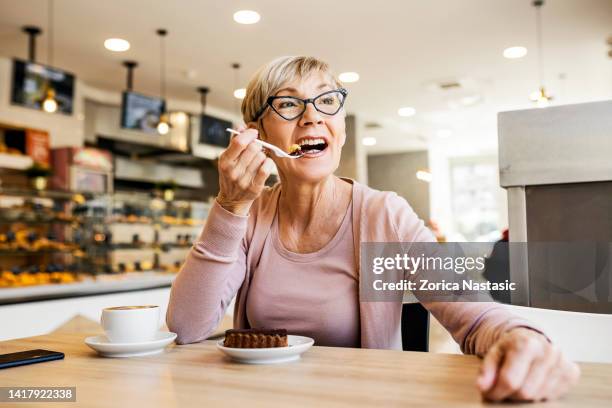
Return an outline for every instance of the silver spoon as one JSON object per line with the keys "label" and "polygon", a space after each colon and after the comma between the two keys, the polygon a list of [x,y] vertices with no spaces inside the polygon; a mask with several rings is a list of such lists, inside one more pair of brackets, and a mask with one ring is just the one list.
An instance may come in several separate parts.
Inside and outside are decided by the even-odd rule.
{"label": "silver spoon", "polygon": [[[272,151],[278,157],[295,159],[303,156],[303,153],[296,155],[290,155],[280,148],[276,146],[266,142],[259,139],[253,140],[260,145]],[[241,133],[231,128],[228,128],[225,130],[233,134],[239,135]]]}

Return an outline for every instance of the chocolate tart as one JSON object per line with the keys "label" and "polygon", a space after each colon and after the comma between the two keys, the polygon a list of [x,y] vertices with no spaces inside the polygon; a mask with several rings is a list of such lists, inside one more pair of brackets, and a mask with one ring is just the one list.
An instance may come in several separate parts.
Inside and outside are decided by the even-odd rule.
{"label": "chocolate tart", "polygon": [[229,329],[225,333],[224,347],[241,348],[263,348],[288,347],[287,329]]}

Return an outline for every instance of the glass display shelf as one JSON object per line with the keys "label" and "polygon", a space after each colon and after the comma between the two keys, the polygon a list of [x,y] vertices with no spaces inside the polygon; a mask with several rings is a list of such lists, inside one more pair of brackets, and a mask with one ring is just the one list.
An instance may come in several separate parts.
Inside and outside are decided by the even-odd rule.
{"label": "glass display shelf", "polygon": [[18,216],[20,217],[14,218],[0,217],[0,224],[17,224],[34,225],[38,225],[42,223],[54,223],[72,225],[77,228],[81,222],[82,224],[82,219],[74,217],[68,218],[46,217],[39,217],[35,216],[26,218],[22,216]]}
{"label": "glass display shelf", "polygon": [[35,250],[13,249],[0,249],[0,256],[31,256],[49,254],[65,254],[80,255],[74,253],[81,250],[78,248],[73,248],[71,249],[45,249]]}
{"label": "glass display shelf", "polygon": [[0,305],[12,304],[36,301],[107,294],[113,293],[169,287],[175,278],[175,273],[159,271],[152,271],[148,272],[128,272],[120,274],[114,274],[82,277],[77,281],[70,283],[45,284],[0,288]]}
{"label": "glass display shelf", "polygon": [[180,268],[187,254],[203,227],[210,205],[202,202],[188,201],[165,201],[150,193],[120,192],[99,194],[0,187],[0,303],[10,303],[120,291],[157,286],[168,286]]}
{"label": "glass display shelf", "polygon": [[40,190],[20,188],[4,187],[0,187],[0,195],[27,197],[47,198],[55,200],[71,200],[76,202],[80,202],[104,195],[103,194],[84,192],[76,192],[57,190]]}

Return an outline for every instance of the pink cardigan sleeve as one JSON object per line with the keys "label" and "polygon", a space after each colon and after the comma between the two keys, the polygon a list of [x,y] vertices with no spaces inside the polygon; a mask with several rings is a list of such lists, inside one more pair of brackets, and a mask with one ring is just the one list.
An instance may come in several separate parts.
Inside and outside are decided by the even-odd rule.
{"label": "pink cardigan sleeve", "polygon": [[[513,328],[520,327],[527,327],[544,335],[542,331],[529,322],[512,314],[505,305],[493,302],[422,302],[423,306],[429,310],[435,317],[450,333],[454,339],[460,346],[463,353],[483,356],[502,334]],[[387,205],[394,218],[393,222],[396,226],[396,233],[400,242],[436,242],[435,237],[419,218],[406,201],[393,193],[388,200]]]}
{"label": "pink cardigan sleeve", "polygon": [[248,216],[239,216],[231,213],[224,209],[215,201],[210,211],[207,221],[199,238],[194,244],[172,285],[166,320],[169,330],[177,334],[176,344],[194,343],[206,339],[215,329],[223,317],[228,306],[242,284],[246,273],[246,236]]}

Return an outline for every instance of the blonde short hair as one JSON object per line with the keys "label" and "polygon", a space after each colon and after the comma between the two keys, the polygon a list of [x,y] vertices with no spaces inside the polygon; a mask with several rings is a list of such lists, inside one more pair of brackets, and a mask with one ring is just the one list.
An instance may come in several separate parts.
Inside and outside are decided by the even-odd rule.
{"label": "blonde short hair", "polygon": [[247,123],[255,121],[257,114],[266,102],[268,97],[273,95],[287,83],[299,78],[305,78],[313,73],[320,72],[328,76],[331,83],[338,87],[342,87],[341,83],[334,75],[327,63],[315,57],[303,56],[283,56],[275,59],[261,67],[254,75],[247,86],[245,98],[242,100],[241,110],[244,122]]}

